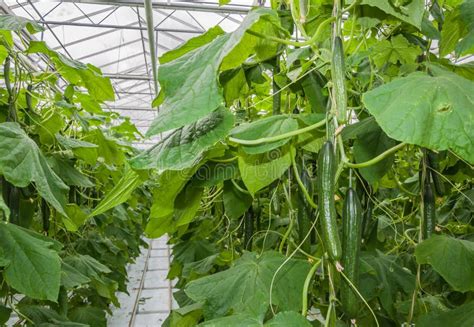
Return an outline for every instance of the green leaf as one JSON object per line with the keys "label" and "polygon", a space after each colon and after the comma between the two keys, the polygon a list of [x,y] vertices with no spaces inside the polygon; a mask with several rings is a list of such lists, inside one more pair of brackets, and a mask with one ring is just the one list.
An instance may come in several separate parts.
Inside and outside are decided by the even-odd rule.
{"label": "green leaf", "polygon": [[[298,129],[298,124],[296,120],[290,116],[282,115],[278,115],[262,119],[253,122],[240,125],[234,128],[230,133],[232,137],[245,140],[252,140],[269,137],[282,134],[293,131]],[[242,148],[246,153],[253,154],[258,154],[272,150],[284,145],[289,142],[291,138],[287,138],[275,142],[265,143],[260,145],[248,146],[242,146]]]}
{"label": "green leaf", "polygon": [[162,65],[181,57],[189,52],[194,50],[207,44],[214,40],[217,37],[225,33],[220,26],[214,26],[201,35],[196,37],[192,38],[183,44],[176,48],[163,54],[159,59],[160,64]]}
{"label": "green leaf", "polygon": [[215,186],[227,180],[231,179],[236,178],[238,174],[237,160],[230,162],[226,163],[214,162],[208,162],[199,168],[196,172],[192,179],[191,183],[195,186],[204,187],[208,187]]}
{"label": "green leaf", "polygon": [[[186,294],[194,301],[204,303],[204,313],[207,318],[216,318],[226,315],[231,309],[235,314],[249,307],[258,307],[264,296],[265,302],[270,303],[278,310],[292,310],[297,311],[301,310],[301,293],[303,289],[303,284],[310,267],[307,261],[292,259],[288,260],[285,256],[275,252],[265,252],[258,258],[255,253],[247,252],[227,270],[192,281],[185,288]],[[270,302],[270,287],[273,280],[272,295]]]}
{"label": "green leaf", "polygon": [[0,305],[0,325],[4,325],[9,320],[12,310],[9,308],[3,305]]}
{"label": "green leaf", "polygon": [[307,319],[297,312],[291,311],[281,312],[277,314],[274,318],[264,324],[265,327],[283,327],[292,326],[307,327],[312,326]]}
{"label": "green leaf", "polygon": [[465,292],[474,290],[474,242],[465,240],[461,240],[441,235],[435,235],[421,243],[415,248],[415,256],[419,264],[430,264],[456,291]]}
{"label": "green leaf", "polygon": [[160,65],[159,70],[159,80],[164,96],[162,107],[147,133],[148,137],[165,131],[191,124],[208,115],[221,106],[224,102],[223,92],[218,82],[218,70],[225,70],[237,67],[250,55],[256,52],[258,57],[268,58],[275,53],[277,44],[245,33],[249,29],[267,34],[279,34],[279,18],[274,11],[264,8],[259,8],[250,12],[245,18],[242,24],[232,33],[218,36],[213,41],[191,51],[173,61]]}
{"label": "green leaf", "polygon": [[186,225],[190,223],[194,218],[197,212],[200,207],[201,200],[203,192],[203,188],[190,186],[192,187],[186,187],[177,197],[175,201],[174,224],[178,227]]}
{"label": "green leaf", "polygon": [[361,273],[360,282],[362,295],[367,299],[371,293],[376,293],[380,299],[381,304],[388,313],[393,316],[395,312],[394,305],[396,299],[400,292],[411,295],[415,287],[415,276],[407,269],[398,264],[395,256],[386,255],[379,251],[374,254],[364,253],[361,257],[361,262],[370,268],[367,272]]}
{"label": "green leaf", "polygon": [[95,327],[103,327],[107,326],[107,322],[104,310],[100,308],[96,307],[88,306],[82,306],[78,307],[75,307],[70,310],[68,314],[68,318],[72,321]]}
{"label": "green leaf", "polygon": [[447,13],[441,32],[441,36],[439,48],[440,56],[443,57],[449,54],[455,49],[456,45],[461,37],[465,32],[465,27],[460,17],[459,7]]}
{"label": "green leaf", "polygon": [[59,73],[69,82],[76,85],[85,87],[93,98],[98,101],[113,101],[116,97],[109,78],[103,77],[101,71],[96,67],[90,64],[84,64],[78,61],[71,59],[60,53],[52,50],[42,41],[31,41],[27,50],[27,53],[42,53],[48,55],[51,59]]}
{"label": "green leaf", "polygon": [[223,201],[226,215],[232,219],[236,219],[240,218],[251,205],[253,201],[253,197],[248,194],[242,192],[235,187],[231,181],[224,182],[223,197]]}
{"label": "green leaf", "polygon": [[425,4],[423,0],[413,0],[404,6],[400,6],[399,8],[396,8],[391,0],[363,0],[359,3],[362,5],[367,5],[378,8],[386,13],[391,15],[395,17],[420,29],[424,12],[424,8]]}
{"label": "green leaf", "polygon": [[63,262],[62,266],[61,267],[61,286],[64,286],[67,290],[72,289],[75,287],[83,285],[90,282],[91,280],[90,278],[83,274],[79,272],[72,266],[68,264]]}
{"label": "green leaf", "polygon": [[239,156],[238,163],[239,161],[239,167],[242,179],[249,192],[254,195],[258,191],[271,184],[275,180],[281,177],[291,164],[291,156],[289,147],[282,147],[260,155],[249,155]]}
{"label": "green leaf", "polygon": [[94,186],[95,184],[91,182],[89,178],[80,172],[73,166],[73,162],[69,162],[65,159],[63,159],[56,157],[48,157],[47,159],[48,163],[54,172],[65,182],[69,185],[72,185],[80,187],[89,188]]}
{"label": "green leaf", "polygon": [[444,312],[432,312],[422,316],[416,321],[416,327],[444,327],[448,326],[465,327],[472,327],[474,324],[474,301],[471,301],[460,306],[454,309]]}
{"label": "green leaf", "polygon": [[16,31],[18,32],[25,28],[27,29],[29,33],[33,34],[45,30],[42,26],[36,22],[19,16],[13,15],[0,15],[0,30],[5,30]]}
{"label": "green leaf", "polygon": [[380,68],[389,63],[395,64],[399,63],[404,64],[411,63],[415,63],[418,55],[422,53],[421,49],[413,45],[407,41],[408,40],[399,34],[389,40],[381,40],[374,44],[371,49],[373,61],[378,68]]}
{"label": "green leaf", "polygon": [[70,231],[74,232],[78,230],[88,218],[88,216],[78,205],[74,203],[75,204],[67,204],[66,209],[67,216],[63,216],[62,219],[65,226],[68,231]]}
{"label": "green leaf", "polygon": [[474,83],[457,75],[430,65],[435,76],[431,76],[420,72],[415,72],[404,78],[400,78],[372,90],[364,94],[362,100],[369,111],[375,118],[385,133],[390,137],[399,141],[410,143],[440,151],[450,149],[469,162],[474,163],[474,128],[473,124],[474,120],[474,100],[472,96],[474,92]]}
{"label": "green leaf", "polygon": [[14,288],[18,291],[34,299],[45,300],[56,302],[58,297],[60,282],[60,259],[56,249],[51,248],[55,245],[52,239],[49,243],[46,237],[26,230],[16,225],[4,223],[0,223],[0,245],[3,250],[4,259],[8,262],[4,269],[4,278],[8,285]]}
{"label": "green leaf", "polygon": [[123,203],[129,199],[134,190],[142,184],[143,180],[138,173],[131,169],[127,168],[122,177],[116,185],[109,191],[108,191],[105,197],[96,207],[89,216],[89,218],[103,213],[109,210],[118,205]]}
{"label": "green leaf", "polygon": [[112,272],[109,268],[101,263],[99,261],[88,255],[82,255],[79,254],[75,255],[71,255],[64,258],[63,263],[72,267],[78,272],[83,275],[91,279],[101,279],[101,275],[105,273],[106,274]]}
{"label": "green leaf", "polygon": [[153,196],[153,204],[150,210],[150,215],[148,223],[145,230],[146,234],[150,237],[159,237],[164,234],[172,231],[172,227],[171,223],[173,216],[175,205],[175,199],[199,167],[198,165],[191,168],[178,171],[171,170],[165,171],[158,177],[156,188],[154,189]]}
{"label": "green leaf", "polygon": [[96,144],[72,138],[65,137],[59,134],[56,134],[56,138],[61,145],[65,148],[73,151],[76,157],[82,159],[87,163],[92,165],[95,164],[98,156],[98,145]]}
{"label": "green leaf", "polygon": [[101,107],[99,102],[97,102],[94,98],[87,94],[81,93],[75,93],[75,95],[82,108],[86,111],[90,113],[96,114],[100,114],[99,115],[104,113]]}
{"label": "green leaf", "polygon": [[0,174],[4,175],[5,179],[14,185],[20,187],[25,187],[34,182],[39,194],[59,212],[66,216],[65,209],[66,199],[65,192],[69,189],[64,183],[52,170],[47,163],[45,158],[36,144],[22,129],[17,123],[10,122],[0,123]]}
{"label": "green leaf", "polygon": [[[367,161],[377,156],[397,144],[398,142],[388,137],[379,127],[374,131],[358,135],[354,143],[353,152],[356,164]],[[394,159],[394,155],[390,155],[381,161],[368,167],[359,169],[360,172],[367,181],[372,184],[378,181],[386,174],[393,164]]]}
{"label": "green leaf", "polygon": [[55,134],[62,130],[65,124],[64,119],[61,115],[53,111],[49,116],[45,117],[40,121],[36,127],[35,131],[39,135],[41,144],[53,144],[55,140]]}
{"label": "green leaf", "polygon": [[118,166],[122,165],[125,160],[125,154],[117,140],[105,135],[100,129],[95,129],[87,134],[85,138],[86,141],[94,143],[98,145],[97,152],[99,157],[104,159],[105,163],[110,164],[114,164]]}
{"label": "green leaf", "polygon": [[204,152],[210,148],[217,142],[224,138],[233,126],[234,120],[233,115],[225,108],[221,108],[191,124],[177,129],[166,136],[154,146],[131,160],[130,162],[133,168],[138,169],[146,169],[155,168],[161,170],[181,170],[193,166],[201,159]]}

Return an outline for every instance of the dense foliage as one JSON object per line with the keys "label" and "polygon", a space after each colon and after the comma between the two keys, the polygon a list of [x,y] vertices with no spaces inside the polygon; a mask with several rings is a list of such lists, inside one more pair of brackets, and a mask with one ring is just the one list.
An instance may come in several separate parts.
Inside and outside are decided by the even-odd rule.
{"label": "dense foliage", "polygon": [[154,238],[168,232],[173,244],[173,260],[169,278],[177,278],[176,300],[181,307],[173,311],[166,322],[168,326],[293,326],[324,325],[397,326],[414,323],[418,326],[472,326],[474,317],[473,169],[474,157],[474,65],[461,59],[474,53],[474,2],[470,0],[346,1],[302,0],[286,2],[274,0],[271,8],[256,8],[250,12],[236,31],[225,34],[218,26],[161,57],[158,77],[162,91],[153,104],[161,108],[147,135],[163,135],[161,142],[129,161],[134,170],[151,169],[159,172],[146,233]]}
{"label": "dense foliage", "polygon": [[[131,198],[131,191],[146,178],[146,173],[140,176],[128,167],[127,158],[136,154],[130,143],[140,135],[129,119],[101,109],[102,102],[115,99],[112,86],[96,67],[71,60],[47,47],[43,41],[30,41],[30,35],[41,30],[40,26],[21,18],[9,16],[0,16],[0,62],[3,66],[4,83],[0,91],[0,235],[0,325],[4,325],[13,313],[17,324],[59,326],[105,326],[110,304],[118,305],[116,291],[126,292],[127,275],[126,266],[139,254],[144,224],[147,220],[150,197],[144,187],[137,189]],[[49,68],[45,71],[35,70],[33,62],[41,57]],[[133,187],[128,193],[120,187],[127,182]],[[57,85],[65,85],[63,92]]]}

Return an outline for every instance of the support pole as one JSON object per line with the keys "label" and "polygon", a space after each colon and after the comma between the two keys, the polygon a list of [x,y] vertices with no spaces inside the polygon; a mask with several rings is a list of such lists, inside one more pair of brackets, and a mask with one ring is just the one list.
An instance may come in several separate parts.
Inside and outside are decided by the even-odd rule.
{"label": "support pole", "polygon": [[154,85],[155,95],[156,97],[158,94],[158,76],[157,57],[155,43],[154,25],[153,20],[153,15],[152,0],[144,0],[145,13],[146,15],[147,30],[149,45],[149,49],[151,60],[152,69],[153,75],[153,81]]}

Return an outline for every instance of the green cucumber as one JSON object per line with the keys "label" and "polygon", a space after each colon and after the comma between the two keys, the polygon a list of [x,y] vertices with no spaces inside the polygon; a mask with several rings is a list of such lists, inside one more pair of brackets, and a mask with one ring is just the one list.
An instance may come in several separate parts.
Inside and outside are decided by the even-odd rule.
{"label": "green cucumber", "polygon": [[428,150],[427,151],[427,161],[430,173],[436,193],[439,196],[443,196],[445,193],[445,188],[443,183],[439,175],[441,173],[438,161],[438,157],[437,154],[432,151]]}
{"label": "green cucumber", "polygon": [[252,207],[250,207],[245,214],[244,219],[245,228],[244,229],[244,249],[250,251],[252,250],[252,238],[254,231],[254,218],[253,211]]}
{"label": "green cucumber", "polygon": [[321,224],[322,238],[323,244],[331,259],[336,262],[340,260],[341,256],[341,244],[338,230],[334,198],[335,190],[335,177],[336,165],[333,145],[331,141],[327,141],[323,146],[318,155],[318,168],[317,185],[319,194],[318,199],[319,219]]}
{"label": "green cucumber", "polygon": [[41,210],[42,218],[43,230],[44,232],[48,232],[50,227],[50,209],[47,203],[43,198],[41,201]]}
{"label": "green cucumber", "polygon": [[435,196],[434,198],[433,188],[432,184],[428,175],[425,178],[423,190],[423,239],[429,238],[435,231],[436,222],[437,220],[436,215]]}
{"label": "green cucumber", "polygon": [[347,95],[345,81],[345,70],[344,53],[343,48],[342,41],[340,37],[336,36],[334,39],[332,52],[331,73],[333,84],[333,88],[335,104],[336,114],[337,119],[340,124],[344,124],[347,119]]}
{"label": "green cucumber", "polygon": [[[310,236],[306,237],[311,228],[312,223],[311,220],[311,209],[303,193],[299,187],[297,196],[298,210],[297,214],[298,228],[299,244],[301,244],[301,249],[307,253],[310,253],[311,247],[311,241]],[[305,168],[303,161],[302,160],[299,169],[300,178],[305,188],[308,192],[311,197],[313,193],[311,179],[308,173]]]}
{"label": "green cucumber", "polygon": [[4,78],[6,89],[8,93],[9,97],[11,97],[13,92],[11,84],[10,76],[11,66],[11,60],[10,56],[7,56],[4,63]]}
{"label": "green cucumber", "polygon": [[275,60],[275,65],[273,69],[273,76],[272,87],[273,95],[272,114],[275,115],[279,115],[281,112],[281,95],[280,88],[276,82],[274,77],[278,74],[280,73],[280,59],[278,55]]}
{"label": "green cucumber", "polygon": [[[343,219],[342,264],[344,268],[344,273],[354,286],[357,287],[359,280],[359,262],[362,226],[362,211],[361,204],[356,192],[351,187],[347,191],[343,208]],[[340,296],[343,309],[350,318],[355,318],[359,309],[359,303],[357,295],[347,281],[344,279],[341,284],[340,292]]]}

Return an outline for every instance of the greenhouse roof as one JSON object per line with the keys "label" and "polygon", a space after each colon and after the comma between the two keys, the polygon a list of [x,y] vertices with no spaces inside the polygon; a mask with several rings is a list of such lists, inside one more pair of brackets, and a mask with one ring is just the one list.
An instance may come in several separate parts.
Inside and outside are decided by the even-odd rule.
{"label": "greenhouse roof", "polygon": [[[151,109],[151,102],[154,97],[154,90],[144,5],[143,0],[120,0],[116,1],[102,0],[56,1],[28,0],[8,0],[1,3],[3,11],[34,20],[45,26],[45,31],[34,36],[38,39],[44,40],[53,49],[71,58],[100,67],[105,76],[109,76],[116,92],[116,102],[106,104],[111,109],[131,118],[141,132],[145,132],[155,115],[156,109]],[[252,0],[234,0],[231,5],[219,6],[218,2],[206,1],[152,1],[156,51],[158,56],[214,26],[219,25],[227,32],[235,30],[252,5]]]}

